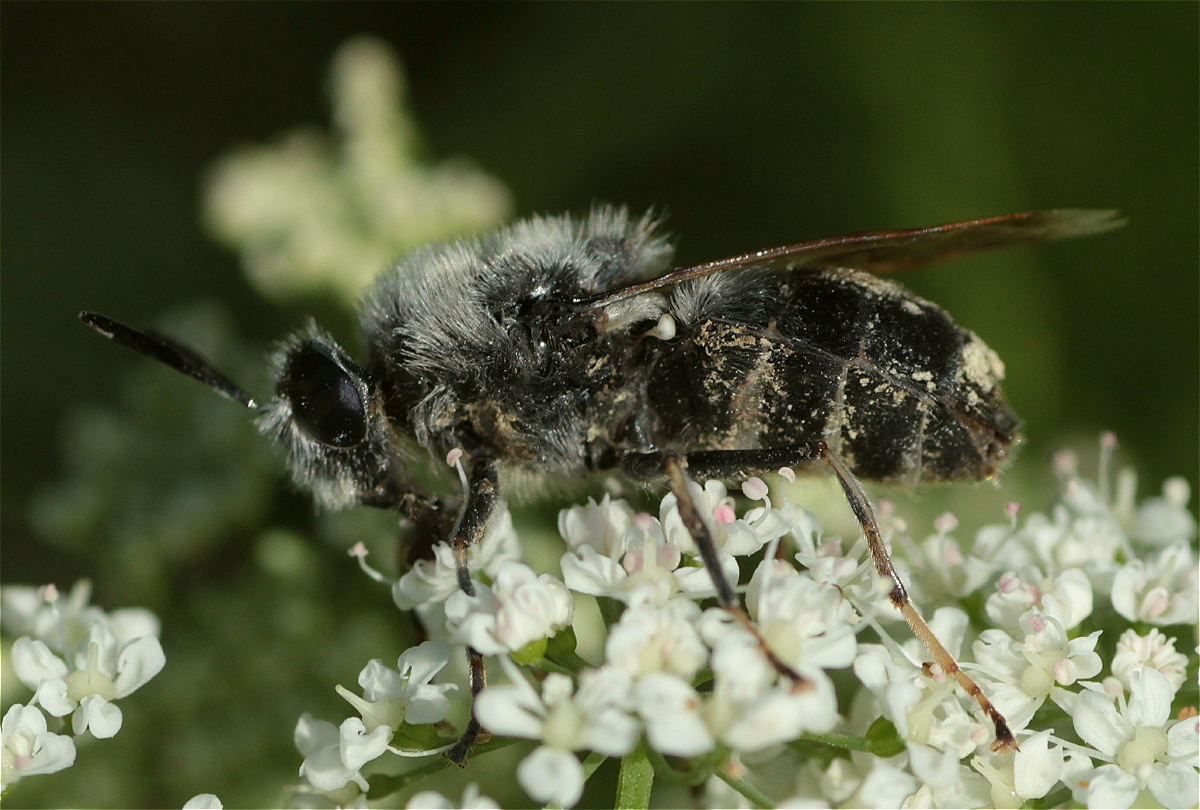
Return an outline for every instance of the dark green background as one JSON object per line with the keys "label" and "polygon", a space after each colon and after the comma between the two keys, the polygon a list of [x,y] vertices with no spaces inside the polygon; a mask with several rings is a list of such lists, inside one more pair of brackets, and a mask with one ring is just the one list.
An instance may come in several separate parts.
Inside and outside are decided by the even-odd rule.
{"label": "dark green background", "polygon": [[[1193,3],[755,4],[50,4],[0,3],[3,119],[2,340],[3,562],[5,581],[62,581],[64,561],[45,553],[26,520],[28,500],[61,469],[56,425],[77,402],[113,397],[115,375],[134,362],[74,322],[79,309],[95,309],[141,325],[166,309],[204,297],[227,303],[244,337],[263,345],[300,324],[303,310],[265,304],[242,282],[235,257],[211,243],[198,228],[199,177],[214,158],[240,142],[264,142],[297,124],[328,125],[324,83],[330,54],[350,34],[371,32],[394,44],[407,64],[413,108],[433,157],[466,154],[512,188],[518,214],[585,210],[594,199],[665,207],[684,263],[860,230],[914,226],[1050,207],[1117,207],[1131,220],[1127,229],[1095,239],[1024,249],[912,273],[905,281],[976,331],[1007,361],[1009,397],[1028,425],[1022,464],[1044,468],[1052,451],[1065,443],[1088,449],[1101,429],[1114,429],[1147,488],[1176,473],[1197,484],[1197,195],[1197,36],[1200,6]],[[191,793],[152,798],[178,804]]]}

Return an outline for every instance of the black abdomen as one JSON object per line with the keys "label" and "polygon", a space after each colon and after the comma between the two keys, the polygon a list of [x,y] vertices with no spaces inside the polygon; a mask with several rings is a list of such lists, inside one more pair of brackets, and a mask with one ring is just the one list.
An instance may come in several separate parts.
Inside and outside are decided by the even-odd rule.
{"label": "black abdomen", "polygon": [[824,270],[786,275],[755,275],[732,279],[703,280],[711,289],[681,289],[672,303],[679,322],[678,337],[660,347],[648,376],[646,394],[653,442],[682,451],[766,448],[824,440],[860,477],[908,483],[986,478],[995,472],[1015,440],[1018,423],[997,388],[1004,371],[998,359],[974,334],[955,325],[944,311],[895,284],[858,271]]}

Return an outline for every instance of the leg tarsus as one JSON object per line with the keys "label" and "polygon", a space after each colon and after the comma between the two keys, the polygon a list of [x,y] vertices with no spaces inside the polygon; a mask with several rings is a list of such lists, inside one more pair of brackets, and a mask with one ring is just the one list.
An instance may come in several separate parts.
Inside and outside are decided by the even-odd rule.
{"label": "leg tarsus", "polygon": [[486,685],[486,671],[483,664],[482,655],[472,647],[467,647],[468,654],[469,676],[472,702],[471,715],[465,730],[458,740],[445,756],[460,767],[465,767],[468,754],[475,743],[482,730],[481,726],[476,717],[474,703],[478,695]]}
{"label": "leg tarsus", "polygon": [[824,442],[817,442],[816,453],[830,465],[838,479],[849,503],[865,534],[876,570],[880,575],[893,581],[888,600],[899,610],[915,636],[921,640],[935,660],[948,675],[952,675],[963,689],[975,700],[994,725],[996,738],[992,747],[994,751],[1015,750],[1018,746],[1006,721],[974,681],[964,672],[938,639],[911,603],[904,585],[895,570],[882,539],[871,505],[860,483],[837,455],[831,452]]}

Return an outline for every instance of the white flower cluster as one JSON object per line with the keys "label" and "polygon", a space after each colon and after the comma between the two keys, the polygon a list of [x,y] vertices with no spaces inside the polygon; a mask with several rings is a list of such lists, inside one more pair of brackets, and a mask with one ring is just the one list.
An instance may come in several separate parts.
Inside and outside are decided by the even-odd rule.
{"label": "white flower cluster", "polygon": [[[100,739],[113,737],[122,725],[122,713],[115,703],[139,688],[161,671],[166,660],[158,637],[160,624],[150,611],[134,608],[107,613],[89,604],[91,584],[80,580],[64,600],[54,587],[5,586],[0,592],[4,631],[18,636],[11,648],[12,665],[18,679],[35,693],[28,704],[14,704],[6,710],[2,723],[2,750],[0,754],[0,791],[25,776],[57,772],[74,764],[76,752],[74,738],[87,734]],[[67,735],[54,732],[66,730],[68,716],[70,725]]]}
{"label": "white flower cluster", "polygon": [[332,142],[321,133],[307,129],[287,134],[277,145],[245,147],[222,158],[209,174],[203,211],[211,234],[240,254],[249,278],[262,293],[277,299],[332,292],[350,305],[356,302],[363,288],[393,259],[427,243],[494,227],[509,214],[510,195],[500,182],[459,157],[431,166],[421,161],[417,125],[404,105],[405,83],[400,61],[383,41],[362,35],[346,42],[335,55],[330,80],[337,137]]}
{"label": "white flower cluster", "polygon": [[[429,632],[487,655],[498,655],[510,682],[485,688],[475,706],[478,719],[492,734],[541,740],[541,744],[517,769],[518,782],[534,800],[569,807],[581,797],[585,774],[575,750],[620,757],[632,751],[644,733],[655,752],[686,758],[722,749],[751,754],[775,748],[807,732],[827,732],[839,721],[833,685],[824,669],[849,667],[855,658],[857,614],[835,585],[821,582],[768,554],[745,587],[748,613],[779,658],[810,681],[804,690],[781,680],[752,637],[721,608],[702,609],[698,603],[714,595],[712,583],[679,516],[674,496],[667,496],[656,517],[635,512],[626,502],[609,498],[562,511],[558,525],[569,549],[561,561],[562,578],[536,573],[517,558],[521,550],[506,507],[500,506],[481,544],[470,555],[478,593],[472,598],[458,590],[453,555],[447,544],[435,546],[433,561],[421,562],[392,585],[397,606],[417,610]],[[772,507],[764,482],[753,478],[743,490],[759,504],[738,518],[732,498],[720,482],[692,486],[692,496],[714,530],[723,570],[732,584],[740,581],[737,557],[776,547],[787,534],[812,519],[794,506]],[[626,607],[608,631],[603,666],[547,674],[535,690],[513,662],[538,663],[554,636],[571,624],[576,593],[611,599]],[[349,761],[337,777],[357,771]]]}
{"label": "white flower cluster", "polygon": [[425,642],[402,653],[394,670],[374,659],[361,671],[358,681],[363,693],[359,696],[340,686],[336,689],[360,714],[337,725],[303,714],[294,732],[295,745],[305,757],[298,773],[316,790],[326,794],[340,805],[346,805],[369,787],[360,769],[388,752],[401,756],[420,756],[437,751],[401,749],[392,744],[400,730],[408,725],[434,724],[444,719],[451,705],[445,694],[458,688],[453,684],[432,684],[432,680],[448,663],[452,648],[441,642]]}
{"label": "white flower cluster", "polygon": [[[1197,623],[1196,522],[1186,509],[1190,494],[1181,479],[1168,480],[1161,495],[1136,504],[1130,475],[1122,475],[1114,497],[1060,461],[1064,495],[1048,514],[1019,515],[1010,503],[1007,522],[982,528],[968,543],[956,539],[957,521],[947,514],[924,541],[913,542],[885,503],[880,510],[885,535],[937,635],[1006,717],[1021,747],[1015,752],[992,752],[993,725],[935,664],[916,639],[889,630],[898,620],[859,538],[844,552],[841,539],[824,537],[817,519],[753,478],[742,487],[751,507],[742,513],[722,483],[691,484],[691,496],[713,530],[722,569],[743,597],[748,615],[774,654],[810,682],[800,690],[777,674],[754,637],[712,600],[715,590],[670,494],[652,516],[610,497],[561,511],[558,528],[568,547],[560,562],[561,578],[526,566],[508,511],[502,505],[470,562],[478,593],[470,598],[457,589],[453,554],[445,543],[391,586],[398,607],[417,610],[433,637],[498,658],[508,681],[486,687],[474,705],[478,719],[492,735],[538,741],[516,770],[517,782],[533,801],[568,808],[580,800],[589,769],[576,752],[623,758],[644,743],[661,767],[685,757],[749,795],[754,774],[782,758],[794,757],[795,782],[777,791],[792,804],[935,807],[1019,806],[1029,800],[1117,808],[1148,801],[1181,808],[1197,804],[1197,717],[1194,708],[1170,708],[1197,665],[1164,630]],[[305,742],[305,774],[318,789],[351,783],[367,788],[359,767],[387,747],[368,723],[326,732],[330,782],[319,783],[311,743]],[[582,594],[609,605],[601,663],[556,654]],[[861,687],[837,698],[829,670],[851,669]],[[849,756],[806,757],[816,743],[845,749]],[[1104,636],[1117,651],[1107,664],[1099,654]],[[744,580],[737,560],[756,554]],[[333,795],[345,803],[358,791]]]}
{"label": "white flower cluster", "polygon": [[[1198,620],[1196,521],[1188,511],[1189,489],[1182,479],[1169,479],[1160,495],[1136,504],[1133,473],[1121,473],[1114,497],[1109,495],[1106,470],[1114,442],[1103,438],[1100,482],[1081,479],[1070,456],[1057,459],[1064,494],[1048,514],[1035,513],[1018,522],[1016,504],[1010,504],[1008,523],[982,528],[964,551],[951,535],[956,521],[938,520],[935,533],[920,544],[901,543],[900,559],[912,573],[913,590],[928,608],[941,599],[980,596],[988,627],[973,638],[973,662],[963,663],[1016,732],[1021,748],[1014,756],[989,752],[989,724],[962,711],[961,696],[947,701],[938,690],[948,690],[912,663],[913,641],[906,659],[881,645],[861,644],[854,671],[873,696],[872,706],[895,724],[908,746],[908,782],[891,781],[890,800],[906,790],[910,806],[1017,806],[1031,799],[1045,800],[1057,788],[1055,804],[1075,802],[1091,807],[1126,807],[1151,801],[1167,807],[1193,807],[1198,799],[1196,706],[1170,710],[1188,676],[1195,683],[1197,662],[1176,651],[1177,640],[1155,628],[1183,625],[1194,636]],[[859,805],[872,801],[861,792],[879,767],[895,768],[899,758],[853,771],[839,765],[826,774],[810,774],[810,785]],[[969,639],[967,613],[947,605],[935,611],[931,626],[952,652],[959,653]],[[1115,637],[1116,652],[1107,667],[1098,652],[1102,636]],[[1074,728],[1074,737],[1050,735],[1047,726],[1067,727]],[[874,717],[856,720],[859,731]]]}

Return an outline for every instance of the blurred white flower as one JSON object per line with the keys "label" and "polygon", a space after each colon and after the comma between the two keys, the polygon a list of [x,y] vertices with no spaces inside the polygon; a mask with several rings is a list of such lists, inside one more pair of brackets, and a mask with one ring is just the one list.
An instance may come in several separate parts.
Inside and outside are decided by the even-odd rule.
{"label": "blurred white flower", "polygon": [[1149,497],[1139,505],[1130,533],[1132,537],[1146,545],[1161,547],[1191,540],[1197,534],[1197,521],[1186,508],[1190,498],[1190,488],[1185,478],[1173,477],[1164,482],[1161,497]]}
{"label": "blurred white flower", "polygon": [[1008,571],[1000,576],[995,590],[985,601],[985,610],[988,618],[996,627],[1012,634],[1019,632],[1019,620],[1030,608],[1043,607],[1043,599],[1048,596],[1055,596],[1062,624],[1069,632],[1093,612],[1093,588],[1085,573],[1079,569],[1069,569],[1056,575],[1047,575],[1034,565],[1018,571]]}
{"label": "blurred white flower", "polygon": [[219,798],[214,794],[208,793],[203,793],[195,796],[188,800],[183,806],[183,810],[222,810],[223,805]]}
{"label": "blurred white flower", "polygon": [[0,791],[4,791],[23,776],[53,773],[71,766],[74,762],[76,753],[75,744],[70,737],[49,732],[45,716],[35,707],[15,703],[7,711],[0,726]]}
{"label": "blurred white flower", "polygon": [[364,793],[369,786],[360,772],[361,767],[386,752],[394,729],[382,725],[368,733],[360,717],[347,718],[339,727],[322,720],[316,720],[306,713],[298,721],[294,734],[294,743],[304,758],[298,773],[318,790],[324,792],[337,791],[353,781]]}
{"label": "blurred white flower", "polygon": [[1196,622],[1197,616],[1199,572],[1194,551],[1186,543],[1180,542],[1163,549],[1148,562],[1138,559],[1133,560],[1116,572],[1112,585],[1112,603],[1115,610],[1122,616],[1132,622],[1143,622],[1160,626]]}
{"label": "blurred white flower", "polygon": [[959,755],[951,749],[940,750],[929,746],[909,743],[908,748],[911,770],[922,787],[905,803],[904,807],[964,808],[989,806],[992,796],[991,785],[989,781],[960,761]]}
{"label": "blurred white flower", "polygon": [[65,598],[52,586],[35,587],[6,585],[0,588],[0,615],[4,629],[13,636],[29,636],[43,642],[54,652],[60,654],[76,650],[95,624],[104,624],[120,645],[138,638],[160,636],[160,622],[152,612],[143,608],[121,608],[108,612],[90,603],[92,584],[87,578],[76,581]]}
{"label": "blurred white flower", "polygon": [[[50,643],[24,636],[13,642],[12,659],[14,672],[23,683],[35,692],[33,700],[55,717],[72,716],[72,729],[77,734],[89,733],[98,738],[110,738],[118,732],[122,723],[121,710],[111,702],[128,696],[160,672],[166,661],[159,639],[152,635],[132,635],[142,631],[158,632],[158,622],[146,610],[128,610],[113,618],[97,608],[88,608],[75,597],[90,594],[90,589],[76,586],[66,610],[61,614],[56,608],[59,601],[55,592],[43,590],[49,614],[25,613],[25,619],[66,653],[61,658],[53,652]],[[40,614],[64,619],[57,630],[40,620]],[[73,644],[69,641],[81,630],[83,634]]]}
{"label": "blurred white flower", "polygon": [[552,807],[571,808],[578,801],[582,794],[584,783],[582,766],[577,758],[569,751],[542,744],[526,757],[518,765],[516,773],[518,782],[534,802]]}
{"label": "blurred white flower", "polygon": [[404,107],[405,81],[398,58],[381,40],[358,36],[341,47],[333,60],[331,83],[337,137],[332,141],[311,128],[284,135],[275,146],[246,146],[221,158],[210,171],[204,201],[205,221],[215,238],[238,251],[250,280],[267,296],[279,299],[332,291],[351,306],[368,283],[395,258],[428,243],[494,227],[508,214],[511,199],[503,184],[457,157],[432,166],[421,161],[415,122]]}
{"label": "blurred white flower", "polygon": [[336,690],[360,713],[366,730],[370,732],[381,726],[389,726],[394,732],[402,723],[417,724],[435,723],[443,720],[451,707],[446,693],[458,689],[457,684],[431,684],[432,678],[447,665],[452,648],[448,645],[440,642],[427,641],[402,653],[398,659],[397,670],[390,669],[377,660],[371,660],[359,675],[358,682],[363,690],[363,697],[357,696],[340,686]]}
{"label": "blurred white flower", "polygon": [[702,613],[696,603],[682,598],[675,598],[665,603],[650,603],[628,607],[622,614],[618,622],[610,628],[605,644],[605,655],[608,662],[635,677],[656,672],[666,672],[689,679],[707,663],[708,651],[695,627]]}
{"label": "blurred white flower", "polygon": [[918,576],[922,598],[928,600],[945,601],[949,599],[959,599],[973,593],[992,577],[994,568],[992,564],[970,553],[964,553],[958,541],[950,534],[958,525],[955,516],[948,513],[935,520],[935,533],[930,535],[916,547],[916,559],[909,555],[909,568]]}
{"label": "blurred white flower", "polygon": [[467,784],[463,790],[461,802],[456,805],[439,793],[432,790],[421,791],[412,795],[405,806],[407,810],[472,810],[499,810],[499,805],[491,798],[481,793],[475,781]]}
{"label": "blurred white flower", "polygon": [[690,757],[712,750],[715,741],[706,724],[703,698],[689,682],[677,675],[665,672],[645,674],[636,682],[635,695],[637,710],[643,721],[649,745],[654,750],[667,755]]}
{"label": "blurred white flower", "polygon": [[874,757],[863,756],[850,758],[856,767],[839,766],[836,759],[826,772],[822,784],[833,791],[829,796],[836,796],[844,792],[849,785],[855,785],[853,792],[840,802],[842,806],[854,808],[878,808],[882,810],[913,806],[909,803],[918,789],[918,782],[905,763],[897,762],[897,757],[886,760]]}
{"label": "blurred white flower", "polygon": [[494,734],[538,739],[544,742],[520,764],[517,775],[522,788],[537,802],[570,808],[582,794],[583,778],[582,768],[572,751],[589,750],[610,756],[621,756],[629,752],[637,742],[639,730],[637,720],[628,712],[632,705],[631,680],[627,674],[612,667],[586,671],[579,676],[579,687],[575,690],[569,677],[554,672],[546,676],[539,696],[509,658],[502,658],[501,663],[510,679],[510,683],[486,687],[475,700],[475,711],[480,723]]}
{"label": "blurred white flower", "polygon": [[471,647],[485,655],[517,652],[531,643],[551,637],[571,622],[574,606],[573,598],[567,587],[550,574],[537,575],[528,566],[518,562],[504,562],[497,568],[492,587],[476,582],[476,596],[469,596],[461,590],[451,594],[445,604],[447,627],[454,639]]}

